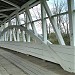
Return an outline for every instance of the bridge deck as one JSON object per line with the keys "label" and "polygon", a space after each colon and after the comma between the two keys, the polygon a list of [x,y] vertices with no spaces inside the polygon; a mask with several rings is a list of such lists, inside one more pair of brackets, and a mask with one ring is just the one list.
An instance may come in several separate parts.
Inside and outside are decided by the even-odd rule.
{"label": "bridge deck", "polygon": [[0,74],[3,75],[75,75],[73,73],[69,73],[65,71],[58,65],[54,64],[50,62],[47,62],[43,60],[30,56],[29,56],[19,53],[13,51],[7,52],[10,50],[0,49]]}
{"label": "bridge deck", "polygon": [[16,66],[14,65],[10,62],[4,58],[0,55],[0,75],[28,75]]}

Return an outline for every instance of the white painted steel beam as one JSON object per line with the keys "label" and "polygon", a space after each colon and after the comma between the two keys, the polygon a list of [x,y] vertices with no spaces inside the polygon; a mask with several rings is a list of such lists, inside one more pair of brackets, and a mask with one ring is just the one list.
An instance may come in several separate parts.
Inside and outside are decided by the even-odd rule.
{"label": "white painted steel beam", "polygon": [[41,40],[39,37],[34,34],[32,30],[29,30],[25,27],[14,25],[10,25],[12,26],[9,26],[2,31],[0,35],[1,37],[9,28],[10,30],[14,28],[19,29],[26,32],[27,33],[31,35],[31,37],[37,38],[37,40],[40,39]]}
{"label": "white painted steel beam", "polygon": [[[12,29],[9,29],[9,40],[12,41]],[[11,25],[11,21],[9,19],[9,27]]]}
{"label": "white painted steel beam", "polygon": [[[16,17],[16,25],[20,25],[19,16],[19,14],[17,10]],[[20,33],[19,29],[15,29],[17,30],[17,41],[20,41],[20,38],[19,31]]]}
{"label": "white painted steel beam", "polygon": [[37,35],[38,35],[34,24],[30,13],[29,9],[26,9],[26,14],[28,17],[31,24],[33,30],[36,36]]}
{"label": "white painted steel beam", "polygon": [[52,15],[50,10],[47,4],[46,0],[41,0],[43,1],[40,0],[44,7],[48,16],[51,23],[56,34],[56,36],[58,40],[59,44],[64,45],[65,45],[65,43],[63,39],[60,31],[57,26],[56,22],[54,18],[51,18]]}
{"label": "white painted steel beam", "polygon": [[16,29],[17,31],[17,41],[20,41],[19,30],[20,29]]}
{"label": "white painted steel beam", "polygon": [[9,38],[9,29],[7,32],[7,40],[6,38],[7,42]]}
{"label": "white painted steel beam", "polygon": [[75,12],[73,12],[74,8],[74,0],[67,0],[68,4],[68,10],[69,14],[68,12],[69,16],[69,23],[70,35],[70,42],[71,46],[75,46]]}
{"label": "white painted steel beam", "polygon": [[[28,16],[26,14],[26,26],[28,30],[30,29],[29,26],[29,24],[27,24],[29,20]],[[27,32],[27,42],[30,42],[30,36]]]}
{"label": "white painted steel beam", "polygon": [[43,39],[44,43],[48,44],[47,43],[47,28],[46,24],[47,26],[46,22],[46,18],[45,20],[46,14],[46,12],[42,4],[41,5],[41,11],[42,15],[41,13],[42,23],[42,29]]}
{"label": "white painted steel beam", "polygon": [[4,41],[4,33],[1,37],[1,41]]}
{"label": "white painted steel beam", "polygon": [[0,0],[6,3],[15,7],[18,9],[19,9],[21,8],[17,5],[9,1],[5,0]]}
{"label": "white painted steel beam", "polygon": [[10,28],[10,41],[12,41],[12,30]]}
{"label": "white painted steel beam", "polygon": [[[4,41],[6,41],[6,38],[7,30],[4,34]],[[4,24],[4,30],[5,28],[5,22]]]}
{"label": "white painted steel beam", "polygon": [[[25,37],[26,33],[27,32],[23,31],[22,32],[23,41],[26,42],[26,35]],[[26,21],[25,14],[24,12],[24,18],[25,22],[24,20],[24,26],[26,22],[25,21]]]}
{"label": "white painted steel beam", "polygon": [[0,36],[2,36],[8,29],[12,29],[14,28],[17,29],[15,28],[20,29],[25,31],[26,29],[26,27],[19,26],[15,25],[11,25],[6,28],[1,32],[2,34]]}
{"label": "white painted steel beam", "polygon": [[15,28],[13,28],[13,37],[15,42],[16,40],[16,34],[15,36],[16,31],[15,33]]}
{"label": "white painted steel beam", "polygon": [[7,32],[5,32],[4,35],[4,40],[5,42],[7,38],[6,37]]}
{"label": "white painted steel beam", "polygon": [[23,41],[26,42],[25,31],[22,31],[22,33]]}
{"label": "white painted steel beam", "polygon": [[21,9],[23,9],[35,2],[37,0],[30,0],[22,6]]}

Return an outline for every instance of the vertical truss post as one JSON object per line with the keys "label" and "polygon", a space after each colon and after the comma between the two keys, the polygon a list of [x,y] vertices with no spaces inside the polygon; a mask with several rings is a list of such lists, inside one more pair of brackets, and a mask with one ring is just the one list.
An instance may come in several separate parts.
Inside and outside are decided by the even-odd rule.
{"label": "vertical truss post", "polygon": [[[22,31],[22,33],[23,41],[26,42],[26,39],[25,35],[26,35],[25,31]],[[24,24],[26,20],[25,16],[25,12],[24,14]]]}
{"label": "vertical truss post", "polygon": [[[4,34],[4,41],[7,41],[7,35],[6,37],[7,33],[6,31]],[[5,22],[4,24],[4,29],[5,27]]]}
{"label": "vertical truss post", "polygon": [[32,17],[30,13],[29,9],[26,9],[26,15],[28,16],[29,20],[31,23],[31,25],[35,35],[37,36],[38,35],[35,27],[34,23],[32,19]]}
{"label": "vertical truss post", "polygon": [[69,14],[68,12],[69,16],[69,23],[70,35],[70,42],[71,46],[75,46],[75,12],[73,12],[74,8],[74,0],[67,0],[68,6],[68,10]]}
{"label": "vertical truss post", "polygon": [[[27,30],[31,29],[29,28],[29,24],[27,24],[29,20],[28,16],[26,14],[26,24]],[[30,42],[30,36],[27,32],[27,42]]]}
{"label": "vertical truss post", "polygon": [[[4,41],[4,34],[1,36],[0,37],[1,40],[0,41]],[[1,26],[1,31],[3,31],[4,27],[3,23]]]}
{"label": "vertical truss post", "polygon": [[52,15],[47,3],[46,0],[40,0],[41,3],[45,9],[46,12],[52,25],[54,30],[59,43],[59,44],[64,45],[65,45],[65,43],[63,39],[60,31],[57,26],[56,22],[54,18],[51,18]]}
{"label": "vertical truss post", "polygon": [[4,33],[2,37],[1,38],[3,42],[4,40]]}
{"label": "vertical truss post", "polygon": [[[6,41],[8,41],[9,37],[9,31],[8,29],[6,33],[5,31],[6,35]],[[8,25],[9,25],[9,24],[8,23]]]}
{"label": "vertical truss post", "polygon": [[[19,18],[19,14],[17,10],[16,17],[16,24],[19,25],[20,25]],[[17,31],[17,41],[21,41],[20,40],[19,32],[20,32],[18,28]]]}
{"label": "vertical truss post", "polygon": [[47,43],[47,30],[46,21],[45,17],[46,19],[46,12],[41,2],[41,14],[42,22],[42,26],[43,38],[44,43],[48,44]]}
{"label": "vertical truss post", "polygon": [[4,41],[6,41],[6,36],[7,32],[5,32],[4,35]]}
{"label": "vertical truss post", "polygon": [[12,41],[12,30],[10,28],[10,41]]}
{"label": "vertical truss post", "polygon": [[7,31],[7,40],[8,42],[9,35],[9,31]]}
{"label": "vertical truss post", "polygon": [[[12,41],[12,29],[9,29],[9,40]],[[9,27],[11,24],[11,20],[9,20]]]}
{"label": "vertical truss post", "polygon": [[15,42],[16,40],[15,29],[14,27],[13,29],[13,36]]}
{"label": "vertical truss post", "polygon": [[16,32],[14,27],[12,30],[12,34],[14,41],[17,41],[16,36]]}
{"label": "vertical truss post", "polygon": [[22,31],[22,33],[23,41],[26,42],[25,33],[25,31]]}

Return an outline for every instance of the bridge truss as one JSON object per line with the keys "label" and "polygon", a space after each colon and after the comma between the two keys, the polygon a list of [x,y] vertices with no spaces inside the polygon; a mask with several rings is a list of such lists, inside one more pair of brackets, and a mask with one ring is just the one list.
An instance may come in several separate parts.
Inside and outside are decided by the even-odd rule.
{"label": "bridge truss", "polygon": [[[64,12],[59,14],[53,15],[48,5],[46,0],[31,0],[27,2],[23,5],[21,7],[13,3],[9,0],[10,1],[4,0],[0,0],[8,4],[13,6],[14,8],[2,10],[0,10],[0,12],[8,11],[12,10],[16,10],[14,12],[9,15],[8,15],[1,13],[1,15],[4,15],[0,17],[1,18],[5,16],[6,18],[1,21],[0,22],[1,25],[0,30],[1,30],[0,33],[0,47],[2,47],[16,51],[26,54],[28,54],[42,59],[50,61],[55,63],[60,64],[61,67],[65,70],[70,72],[74,72],[75,74],[75,20],[74,22],[75,18],[74,1],[75,0],[67,0],[68,11]],[[62,15],[64,15],[67,14],[69,18],[69,32],[70,42],[70,46],[68,46],[66,45],[61,32],[57,25],[56,20],[55,16],[56,17]],[[59,43],[59,45],[56,45],[52,44],[52,42],[48,40],[47,31],[47,20],[48,18],[50,22],[56,35],[56,37]],[[36,19],[32,17],[36,15],[32,12],[33,14],[33,16],[32,16],[31,11],[29,10],[31,10],[38,5],[40,4],[40,9],[42,10],[38,10],[41,14],[40,18]],[[40,34],[38,33],[35,22],[39,22],[41,26],[42,33]],[[21,24],[19,15],[22,14],[23,13],[24,18],[24,22],[25,23]],[[13,25],[12,23],[12,19],[14,19],[15,17],[15,24]],[[38,14],[37,12],[36,14]]]}

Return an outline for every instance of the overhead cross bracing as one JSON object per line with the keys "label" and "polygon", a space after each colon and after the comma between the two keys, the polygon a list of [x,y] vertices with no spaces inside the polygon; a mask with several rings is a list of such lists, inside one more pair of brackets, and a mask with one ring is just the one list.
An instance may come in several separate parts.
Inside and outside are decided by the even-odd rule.
{"label": "overhead cross bracing", "polygon": [[[26,54],[28,54],[45,60],[53,62],[58,64],[65,70],[70,72],[74,72],[75,73],[75,39],[75,24],[74,20],[75,20],[74,0],[66,0],[66,9],[63,8],[64,11],[59,12],[59,10],[55,10],[55,6],[54,9],[50,6],[50,0],[31,0],[28,1],[24,0],[5,0],[0,0],[0,26],[1,24],[0,31],[0,47],[6,48],[9,49]],[[54,45],[57,43],[59,45]],[[59,0],[57,1],[61,2]],[[51,36],[53,35],[54,37]],[[55,39],[55,43],[54,41]],[[62,3],[62,0],[61,1]],[[55,5],[56,7],[56,4]],[[61,5],[62,7],[62,4]],[[69,41],[66,41],[67,40]]]}
{"label": "overhead cross bracing", "polygon": [[[10,14],[16,10],[20,9],[22,5],[26,3],[27,2],[29,1],[27,0],[15,0],[17,1],[13,0],[0,0],[0,13],[2,13],[9,16]],[[3,18],[2,16],[2,20],[0,17],[1,21],[7,17],[8,16],[4,16]]]}

